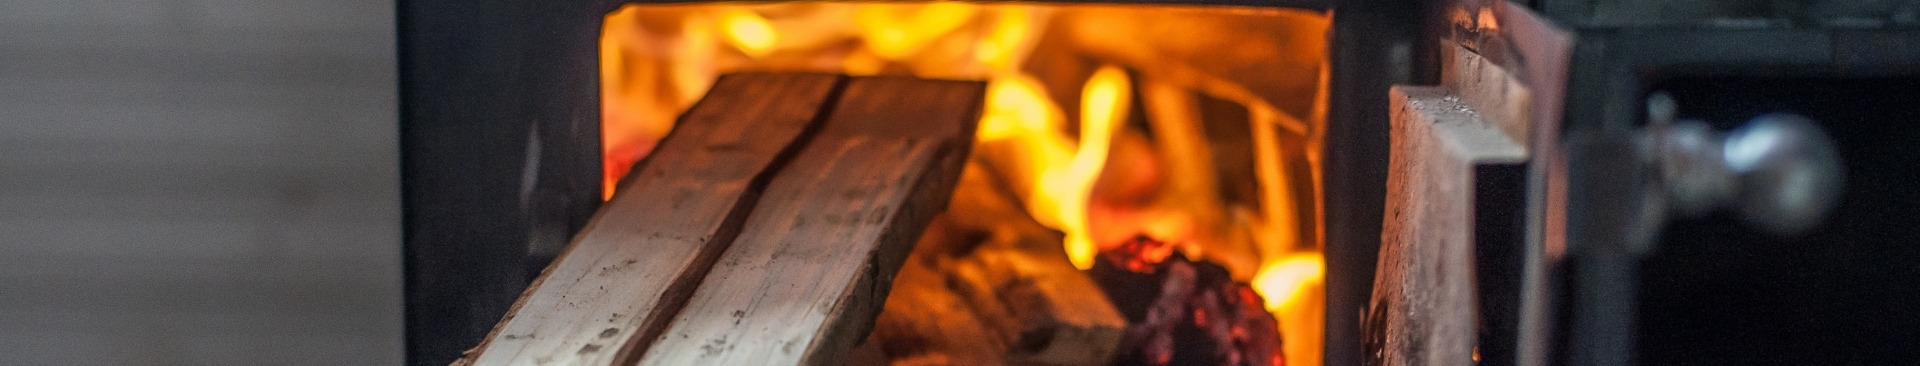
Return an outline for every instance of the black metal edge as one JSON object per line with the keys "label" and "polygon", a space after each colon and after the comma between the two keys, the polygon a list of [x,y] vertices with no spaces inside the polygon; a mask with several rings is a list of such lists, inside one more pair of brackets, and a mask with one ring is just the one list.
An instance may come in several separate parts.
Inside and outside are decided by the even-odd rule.
{"label": "black metal edge", "polygon": [[[1351,0],[1164,0],[1142,1],[1110,0],[1059,0],[1037,1],[1003,0],[975,1],[977,3],[1043,3],[1076,4],[1133,5],[1192,5],[1288,8],[1315,10],[1325,10],[1332,9],[1343,2],[1351,2]],[[629,1],[611,0],[617,5],[626,4],[680,4],[713,2],[710,0],[633,0]],[[739,3],[776,3],[782,0],[755,0],[753,1],[735,1]],[[830,0],[842,2],[859,0]]]}
{"label": "black metal edge", "polygon": [[1920,29],[1893,27],[1880,29],[1796,27],[1586,27],[1580,29],[1569,77],[1563,135],[1569,157],[1568,264],[1560,281],[1563,300],[1556,337],[1556,363],[1574,365],[1625,365],[1634,363],[1633,346],[1635,276],[1640,255],[1632,248],[1639,207],[1638,186],[1644,173],[1630,157],[1632,133],[1644,122],[1644,98],[1650,86],[1668,78],[1706,76],[1750,76],[1773,77],[1811,76],[1841,78],[1920,75]]}
{"label": "black metal edge", "polygon": [[445,365],[484,337],[529,282],[529,274],[546,265],[527,255],[533,241],[565,241],[588,220],[601,201],[601,178],[598,90],[598,35],[606,4],[582,2],[402,0],[397,3],[399,69],[405,311],[407,363],[414,365]]}
{"label": "black metal edge", "polygon": [[[597,43],[603,15],[625,4],[692,2],[599,0],[577,2],[401,0],[396,3],[400,83],[403,219],[407,361],[414,365],[444,365],[485,336],[535,274],[551,260],[551,255],[529,255],[530,244],[568,243],[601,203]],[[1432,50],[1414,40],[1421,38],[1425,2],[1337,0],[1172,0],[1155,4],[1248,6],[1336,10],[1331,93],[1327,183],[1327,219],[1329,268],[1340,268],[1329,275],[1328,309],[1353,308],[1355,312],[1329,311],[1327,360],[1358,359],[1359,313],[1370,292],[1384,190],[1385,142],[1387,85],[1434,80]],[[1060,3],[1127,4],[1132,2],[1068,0]]]}
{"label": "black metal edge", "polygon": [[1531,0],[1529,5],[1570,24],[1640,27],[1653,26],[1717,26],[1733,24],[1825,24],[1845,26],[1893,27],[1911,27],[1919,24],[1912,16],[1912,10],[1920,1],[1911,0],[1848,1],[1796,0],[1757,1],[1747,0]]}
{"label": "black metal edge", "polygon": [[1390,118],[1388,91],[1394,84],[1437,84],[1439,64],[1433,33],[1439,1],[1370,1],[1346,0],[1333,9],[1333,28],[1330,47],[1330,77],[1327,133],[1325,143],[1324,200],[1326,312],[1324,342],[1324,365],[1356,365],[1364,363],[1362,326],[1371,295],[1384,216],[1386,168],[1388,162]]}
{"label": "black metal edge", "polygon": [[1474,182],[1473,231],[1475,287],[1478,311],[1477,345],[1476,354],[1479,366],[1510,366],[1520,363],[1520,330],[1522,298],[1526,296],[1523,286],[1527,256],[1529,213],[1529,181],[1533,168],[1527,164],[1481,164],[1474,167],[1473,178]]}

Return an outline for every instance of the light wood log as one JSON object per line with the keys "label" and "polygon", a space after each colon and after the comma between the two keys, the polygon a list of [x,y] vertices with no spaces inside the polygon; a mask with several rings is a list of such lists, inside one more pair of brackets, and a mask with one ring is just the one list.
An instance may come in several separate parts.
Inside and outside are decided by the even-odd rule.
{"label": "light wood log", "polygon": [[1367,332],[1371,365],[1455,365],[1471,363],[1476,340],[1475,235],[1476,172],[1489,165],[1515,165],[1524,163],[1528,155],[1522,144],[1441,87],[1395,86],[1390,93],[1393,117],[1385,219]]}
{"label": "light wood log", "polygon": [[944,208],[968,151],[984,95],[984,84],[881,77],[852,80],[819,135],[774,178],[736,241],[720,259],[671,326],[650,347],[631,347],[643,365],[839,365],[871,329],[896,273],[930,219]]}
{"label": "light wood log", "polygon": [[601,209],[565,252],[532,284],[486,340],[462,361],[482,365],[535,364],[612,364],[628,339],[653,339],[665,326],[747,220],[746,212],[776,166],[815,125],[816,117],[844,78],[832,75],[787,74],[743,74],[721,77],[705,98],[685,114],[677,127],[647,159],[623,180],[620,191]]}

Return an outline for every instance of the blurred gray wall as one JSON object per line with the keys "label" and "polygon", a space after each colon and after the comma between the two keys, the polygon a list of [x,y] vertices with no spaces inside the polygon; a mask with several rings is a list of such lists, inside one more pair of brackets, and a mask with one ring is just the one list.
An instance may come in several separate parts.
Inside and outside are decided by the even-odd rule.
{"label": "blurred gray wall", "polygon": [[393,2],[381,0],[0,0],[0,365],[368,365],[399,364],[402,358],[396,89]]}

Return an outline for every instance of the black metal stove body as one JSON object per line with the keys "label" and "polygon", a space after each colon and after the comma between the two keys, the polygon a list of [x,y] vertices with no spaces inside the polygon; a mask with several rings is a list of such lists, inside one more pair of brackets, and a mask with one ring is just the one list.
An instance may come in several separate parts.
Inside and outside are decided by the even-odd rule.
{"label": "black metal stove body", "polygon": [[[399,1],[407,344],[409,364],[442,366],[482,339],[536,274],[590,217],[601,201],[598,39],[604,15],[629,1],[403,0]],[[1325,254],[1333,269],[1328,275],[1332,308],[1364,307],[1380,225],[1386,144],[1387,90],[1392,84],[1431,82],[1412,65],[1431,64],[1429,46],[1420,44],[1425,4],[1410,1],[1250,0],[1155,1],[1171,5],[1225,5],[1334,10],[1328,141],[1326,181],[1327,200],[1356,204],[1329,208],[1325,220],[1330,247]],[[1356,339],[1352,342],[1329,342],[1333,365],[1358,356],[1358,313],[1331,312],[1329,339]]]}
{"label": "black metal stove body", "polygon": [[616,4],[602,1],[546,1],[484,0],[476,1],[400,1],[398,11],[400,39],[402,177],[407,359],[413,365],[444,365],[478,342],[493,326],[544,263],[530,260],[530,249],[541,243],[565,242],[591,217],[601,198],[597,47],[601,16]]}
{"label": "black metal stove body", "polygon": [[[1920,310],[1908,304],[1920,291],[1915,208],[1920,196],[1909,183],[1920,176],[1913,143],[1920,133],[1911,124],[1920,101],[1920,1],[1554,1],[1538,1],[1543,12],[1573,29],[1578,36],[1569,78],[1564,140],[1569,161],[1567,256],[1557,273],[1563,291],[1556,363],[1575,365],[1677,364],[1909,364],[1920,355],[1911,345],[1920,337]],[[1663,170],[1661,164],[1689,158],[1673,147],[1680,129],[1707,126],[1724,131],[1747,125],[1712,152],[1738,165],[1743,146],[1735,141],[1790,115],[1825,133],[1782,133],[1784,139],[1827,140],[1839,164],[1813,178],[1792,182],[1823,215],[1796,216],[1775,201],[1772,210],[1754,207],[1780,198],[1753,192],[1781,191],[1786,178],[1746,176],[1716,183],[1742,192],[1702,206],[1692,177]]]}
{"label": "black metal stove body", "polygon": [[[1509,205],[1565,213],[1564,232],[1540,222],[1548,214],[1519,208],[1522,230],[1501,241],[1508,254],[1482,259],[1481,267],[1544,268],[1537,276],[1506,274],[1483,292],[1483,312],[1515,312],[1527,300],[1546,306],[1551,326],[1523,332],[1511,324],[1481,330],[1481,342],[1502,342],[1482,363],[1526,364],[1512,354],[1526,342],[1548,350],[1550,364],[1614,365],[1715,360],[1701,355],[1739,355],[1741,341],[1762,340],[1751,350],[1785,359],[1733,358],[1774,364],[1817,352],[1874,351],[1812,360],[1901,361],[1920,356],[1877,346],[1920,342],[1919,307],[1888,308],[1905,294],[1920,294],[1920,251],[1893,244],[1917,242],[1914,191],[1898,184],[1918,181],[1915,128],[1905,125],[1920,108],[1920,31],[1915,25],[1916,1],[1878,1],[1849,5],[1788,1],[1534,0],[1525,5],[1575,36],[1563,75],[1565,116],[1551,140],[1567,158],[1561,176],[1548,169],[1515,174],[1527,191],[1559,185],[1567,191],[1565,203],[1541,202],[1537,192]],[[442,366],[482,339],[557,249],[585,224],[601,201],[598,40],[604,15],[627,1],[401,0],[399,10],[408,363]],[[1514,31],[1483,33],[1458,27],[1454,17],[1504,5],[1496,1],[1202,0],[1164,3],[1291,7],[1334,10],[1325,180],[1327,288],[1326,365],[1363,364],[1362,325],[1381,235],[1388,147],[1388,89],[1394,84],[1439,84],[1441,48],[1460,45],[1503,62],[1524,60],[1527,52],[1499,45],[1530,44],[1533,35]],[[1674,221],[1645,215],[1652,157],[1627,150],[1646,136],[1646,99],[1655,91],[1668,91],[1683,118],[1705,119],[1724,130],[1766,112],[1798,112],[1820,123],[1838,141],[1847,187],[1831,220],[1797,240],[1767,239],[1730,214]],[[1728,330],[1726,323],[1695,322],[1703,308],[1737,302],[1673,302],[1672,296],[1731,299],[1724,288],[1755,285],[1750,281],[1687,281],[1689,275],[1704,279],[1756,278],[1840,289],[1810,290],[1778,310],[1826,312],[1748,313],[1747,318],[1817,314],[1812,320],[1871,326],[1865,347],[1832,341],[1805,352],[1779,345],[1796,337],[1758,337]],[[1772,256],[1827,252],[1799,263],[1831,262],[1811,277],[1761,277],[1785,261],[1752,260],[1710,269],[1753,240]],[[1844,331],[1789,322],[1807,336],[1837,335]],[[1845,297],[1863,286],[1886,289],[1849,303]],[[1516,286],[1527,281],[1554,284],[1530,291]],[[1812,306],[1836,298],[1838,307]]]}

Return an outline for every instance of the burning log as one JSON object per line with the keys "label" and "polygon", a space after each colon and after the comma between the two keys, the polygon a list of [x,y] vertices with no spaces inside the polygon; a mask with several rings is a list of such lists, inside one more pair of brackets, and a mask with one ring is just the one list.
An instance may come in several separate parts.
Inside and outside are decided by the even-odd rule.
{"label": "burning log", "polygon": [[1123,333],[1127,322],[1085,274],[1072,267],[1059,244],[1062,235],[1039,225],[1026,215],[1012,195],[977,160],[964,172],[949,212],[934,221],[903,268],[872,336],[894,365],[947,364],[1097,365],[1107,363]]}
{"label": "burning log", "polygon": [[1147,237],[1138,237],[1117,248],[1103,252],[1089,273],[1130,322],[1113,365],[1285,365],[1277,319],[1264,309],[1262,297],[1245,284],[1233,281],[1224,268],[1214,264],[1189,260],[1170,245]]}
{"label": "burning log", "polygon": [[943,215],[931,224],[895,279],[893,288],[868,340],[868,348],[880,348],[885,360],[873,364],[912,365],[990,365],[1003,363],[1008,343],[982,322],[972,310],[969,302],[947,287],[942,263],[949,255],[942,252],[943,246],[962,241],[950,234],[953,230],[950,215]]}
{"label": "burning log", "polygon": [[1003,339],[1010,339],[1007,360],[1014,364],[1048,364],[1052,365],[1095,364],[1110,358],[1126,324],[1090,279],[1060,258],[1046,258],[1015,249],[983,246],[967,257],[955,261],[948,284],[967,299],[978,314],[993,314],[982,318],[1001,333]]}
{"label": "burning log", "polygon": [[[1090,279],[1061,257],[1040,255],[1015,248],[988,244],[960,257],[940,258],[914,257],[903,270],[885,311],[877,322],[874,337],[895,365],[928,363],[935,364],[1104,365],[1114,352],[1127,324]],[[929,233],[937,235],[950,229],[930,229]],[[917,255],[935,255],[924,251]]]}

